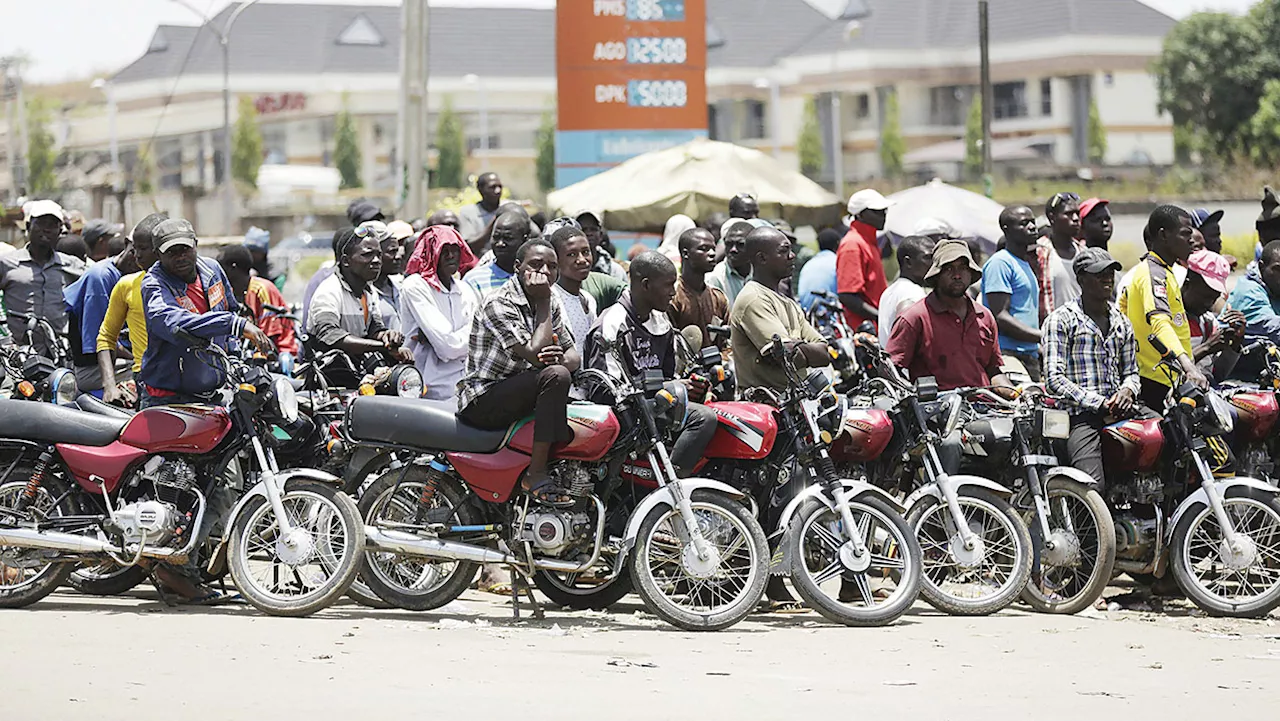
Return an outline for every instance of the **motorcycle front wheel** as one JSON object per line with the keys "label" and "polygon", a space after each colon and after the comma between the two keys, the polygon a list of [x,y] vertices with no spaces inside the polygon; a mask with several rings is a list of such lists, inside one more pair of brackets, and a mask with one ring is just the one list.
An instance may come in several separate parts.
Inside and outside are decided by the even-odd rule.
{"label": "motorcycle front wheel", "polygon": [[1035,510],[1023,514],[1032,538],[1032,545],[1038,560],[1021,598],[1037,612],[1071,615],[1090,607],[1101,596],[1111,579],[1115,561],[1115,534],[1113,518],[1101,495],[1083,484],[1063,478],[1053,478],[1047,485],[1048,519],[1054,548],[1047,548]]}
{"label": "motorcycle front wheel", "polygon": [[685,630],[698,631],[718,630],[734,625],[751,613],[762,596],[767,582],[770,557],[767,539],[757,520],[741,503],[719,492],[703,489],[693,492],[690,501],[709,553],[704,557],[699,557],[679,510],[663,504],[651,510],[641,523],[631,562],[632,583],[648,609],[667,622]]}
{"label": "motorcycle front wheel", "polygon": [[816,500],[809,500],[798,510],[784,536],[784,550],[791,562],[790,575],[792,584],[805,602],[831,621],[850,626],[882,626],[894,622],[909,609],[921,591],[921,551],[914,534],[905,519],[881,500],[871,497],[849,501],[850,511],[858,533],[870,552],[869,562],[855,557],[839,512]]}
{"label": "motorcycle front wheel", "polygon": [[921,549],[923,572],[921,594],[935,608],[951,615],[990,615],[1010,605],[1024,589],[1029,579],[1032,559],[1030,534],[1026,526],[1008,502],[983,489],[963,487],[957,491],[957,503],[975,541],[972,548],[966,547],[963,537],[956,526],[946,502],[932,495],[922,498],[909,510],[908,521],[914,530]]}
{"label": "motorcycle front wheel", "polygon": [[1233,548],[1226,538],[1211,507],[1203,502],[1189,507],[1173,531],[1170,546],[1172,572],[1179,586],[1198,607],[1213,615],[1240,617],[1262,616],[1280,605],[1280,500],[1273,494],[1249,487],[1229,490],[1223,501],[1224,510],[1239,537],[1238,546]]}
{"label": "motorcycle front wheel", "polygon": [[228,549],[228,563],[231,576],[244,598],[261,611],[276,616],[307,616],[327,607],[345,594],[357,576],[364,546],[364,530],[358,509],[350,497],[330,485],[313,481],[295,480],[287,483],[280,499],[292,527],[291,538],[281,537],[279,522],[266,496],[255,496],[246,503],[232,525]]}

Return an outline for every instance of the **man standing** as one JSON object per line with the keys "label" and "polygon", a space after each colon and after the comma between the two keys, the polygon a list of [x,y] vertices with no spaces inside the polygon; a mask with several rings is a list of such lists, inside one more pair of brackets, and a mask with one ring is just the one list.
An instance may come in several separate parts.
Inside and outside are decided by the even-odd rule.
{"label": "man standing", "polygon": [[1109,201],[1095,197],[1087,199],[1080,204],[1080,221],[1082,238],[1086,247],[1095,247],[1107,250],[1114,228],[1112,219],[1109,209]]}
{"label": "man standing", "polygon": [[900,272],[899,276],[885,291],[881,298],[878,327],[881,347],[886,347],[896,320],[903,311],[925,298],[927,294],[924,282],[933,265],[933,254],[936,243],[929,236],[913,235],[904,239],[897,249],[897,256]]}
{"label": "man standing", "polygon": [[71,357],[79,390],[102,397],[104,379],[97,360],[96,347],[99,330],[102,326],[113,289],[123,276],[139,271],[133,249],[127,245],[124,251],[117,256],[104,259],[90,267],[81,278],[66,288],[64,295],[69,318],[68,333]]}
{"label": "man standing", "polygon": [[734,218],[748,220],[759,218],[759,206],[758,202],[751,194],[745,193],[741,193],[732,197],[729,203],[729,217]]}
{"label": "man standing", "polygon": [[982,387],[990,385],[1009,385],[1001,371],[1003,360],[998,342],[995,317],[988,309],[973,302],[965,291],[984,273],[973,259],[966,241],[949,238],[940,242],[933,248],[931,265],[922,280],[933,289],[924,299],[901,311],[891,330],[885,349],[895,365],[907,372],[913,381],[923,377],[934,377],[941,391],[960,387]]}
{"label": "man standing", "polygon": [[[36,200],[24,205],[24,221],[28,237],[28,245],[17,251],[0,257],[0,286],[9,333],[16,339],[21,339],[34,319],[45,319],[57,334],[65,335],[69,327],[63,291],[86,271],[84,262],[56,251],[55,246],[65,226],[63,209],[52,200]],[[56,339],[44,338],[37,331],[32,338],[34,349],[43,355],[52,355],[57,343]]]}
{"label": "man standing", "polygon": [[1037,262],[1036,253],[1037,232],[1034,213],[1027,206],[1015,206],[1004,209],[999,220],[1006,242],[1005,248],[991,255],[982,271],[982,290],[983,302],[996,318],[1001,352],[1020,361],[1033,381],[1040,382],[1039,344],[1041,339],[1040,326],[1040,287],[1033,264]]}
{"label": "man standing", "polygon": [[746,245],[745,238],[756,227],[767,225],[764,221],[755,220],[731,219],[726,221],[721,230],[721,237],[725,251],[725,256],[706,277],[706,283],[722,291],[726,297],[731,309],[737,297],[751,277],[752,261],[745,249]]}
{"label": "man standing", "polygon": [[103,400],[111,404],[121,397],[114,371],[115,359],[122,329],[128,325],[128,349],[133,358],[132,373],[135,378],[139,376],[148,342],[145,308],[141,292],[141,285],[145,275],[158,259],[154,241],[154,229],[168,217],[163,214],[150,214],[137,224],[131,234],[133,251],[139,270],[121,278],[112,290],[101,326],[97,331],[95,348],[103,387]]}
{"label": "man standing", "polygon": [[254,266],[253,259],[247,247],[230,245],[223,248],[219,256],[219,262],[228,278],[235,298],[250,310],[255,323],[270,339],[286,373],[292,365],[292,359],[298,356],[298,345],[293,322],[280,318],[277,312],[267,310],[265,306],[286,308],[288,304],[276,286],[262,277],[253,274]]}
{"label": "man standing", "polygon": [[723,291],[706,283],[706,274],[712,270],[716,244],[711,233],[703,228],[692,228],[681,234],[678,244],[681,261],[680,277],[675,288],[675,297],[667,314],[679,330],[691,325],[699,328],[702,334],[701,347],[716,345],[722,348],[728,343],[726,338],[714,338],[707,330],[707,325],[724,325],[729,319],[729,302]]}
{"label": "man standing", "polygon": [[595,272],[609,275],[625,284],[628,279],[627,271],[614,260],[612,253],[607,242],[607,238],[600,213],[594,211],[586,210],[578,213],[574,219],[586,237],[593,254],[591,270]]}
{"label": "man standing", "polygon": [[1039,242],[1036,249],[1039,270],[1040,292],[1039,312],[1041,321],[1057,307],[1079,296],[1080,291],[1075,275],[1071,270],[1071,263],[1078,249],[1081,226],[1080,200],[1077,194],[1069,192],[1060,192],[1052,196],[1046,204],[1045,212],[1049,225],[1049,237]]}
{"label": "man standing", "polygon": [[797,299],[803,309],[807,312],[818,298],[815,292],[820,291],[835,294],[837,290],[837,252],[841,242],[841,234],[833,228],[825,228],[817,234],[818,252],[801,268],[797,285]]}
{"label": "man standing", "polygon": [[501,214],[495,221],[491,237],[491,249],[494,261],[480,264],[465,275],[464,280],[474,288],[482,300],[509,280],[515,271],[516,254],[520,246],[528,239],[529,229],[529,219],[520,213],[512,211]]}
{"label": "man standing", "polygon": [[154,241],[160,263],[145,274],[141,287],[147,321],[148,341],[138,386],[140,408],[171,404],[208,402],[224,381],[222,373],[202,361],[187,344],[176,335],[179,330],[228,348],[233,338],[244,337],[262,351],[270,350],[271,342],[255,325],[239,316],[228,278],[216,262],[198,257],[196,252],[197,238],[190,223],[181,219],[168,219],[155,226]]}
{"label": "man standing", "polygon": [[1137,344],[1131,324],[1112,302],[1116,275],[1122,266],[1103,248],[1087,248],[1077,253],[1072,264],[1081,289],[1081,296],[1057,308],[1045,322],[1043,339],[1044,375],[1047,389],[1065,402],[1071,416],[1071,426],[1067,449],[1073,466],[1093,477],[1101,493],[1105,482],[1100,431],[1110,418],[1124,417],[1132,408],[1140,389],[1136,358]]}
{"label": "man standing", "polygon": [[891,202],[875,189],[864,189],[852,194],[847,205],[849,229],[841,243],[837,255],[837,282],[839,298],[844,308],[845,318],[850,328],[857,329],[865,320],[874,323],[878,320],[881,296],[887,285],[877,233],[884,229]]}
{"label": "man standing", "polygon": [[434,212],[426,219],[426,226],[448,226],[457,231],[460,226],[460,221],[458,216],[454,211],[446,209],[442,209]]}
{"label": "man standing", "polygon": [[1176,358],[1188,380],[1206,388],[1209,382],[1193,361],[1190,331],[1180,287],[1174,280],[1172,267],[1188,260],[1192,232],[1190,215],[1183,209],[1170,205],[1161,205],[1152,212],[1144,233],[1149,242],[1150,251],[1137,266],[1128,285],[1120,291],[1119,308],[1128,318],[1134,329],[1138,347],[1137,365],[1141,379],[1140,398],[1147,407],[1162,411],[1169,388],[1169,379],[1159,366],[1161,356],[1147,338],[1154,334]]}
{"label": "man standing", "polygon": [[477,203],[465,206],[459,210],[458,217],[460,224],[460,231],[466,241],[476,250],[475,244],[480,241],[487,227],[497,215],[503,190],[502,181],[496,173],[488,172],[477,177],[476,188],[481,197]]}

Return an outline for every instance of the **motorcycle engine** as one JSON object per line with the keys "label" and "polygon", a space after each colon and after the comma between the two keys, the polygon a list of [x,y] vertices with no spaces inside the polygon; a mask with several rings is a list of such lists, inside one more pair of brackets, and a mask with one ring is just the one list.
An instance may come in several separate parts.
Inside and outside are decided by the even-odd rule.
{"label": "motorcycle engine", "polygon": [[1121,559],[1139,561],[1147,559],[1155,546],[1160,529],[1160,521],[1155,518],[1140,518],[1130,513],[1125,512],[1116,515],[1114,521],[1116,540],[1116,557]]}
{"label": "motorcycle engine", "polygon": [[1159,504],[1163,496],[1164,488],[1164,480],[1157,474],[1141,474],[1115,484],[1109,490],[1109,495],[1114,505],[1120,506],[1141,504],[1146,505],[1152,505]]}
{"label": "motorcycle engine", "polygon": [[530,542],[534,547],[546,555],[555,556],[584,544],[591,545],[594,540],[595,524],[593,520],[595,513],[587,511],[594,508],[594,504],[583,503],[595,485],[587,467],[580,463],[569,462],[554,464],[551,469],[553,481],[569,495],[580,502],[572,509],[554,509],[538,506],[531,506],[516,535],[516,542]]}
{"label": "motorcycle engine", "polygon": [[179,513],[173,506],[161,502],[147,500],[126,505],[123,509],[116,511],[114,518],[117,530],[121,533],[127,543],[137,543],[142,541],[144,534],[148,545],[163,545],[173,538],[179,524],[185,520],[185,516]]}
{"label": "motorcycle engine", "polygon": [[114,525],[108,523],[108,529],[122,535],[126,543],[138,543],[145,536],[148,545],[164,545],[176,536],[178,528],[189,523],[196,509],[197,497],[193,491],[196,478],[196,471],[187,461],[179,459],[169,460],[158,456],[151,459],[142,470],[142,477],[151,481],[155,492],[155,498],[147,498],[130,503],[114,513]]}

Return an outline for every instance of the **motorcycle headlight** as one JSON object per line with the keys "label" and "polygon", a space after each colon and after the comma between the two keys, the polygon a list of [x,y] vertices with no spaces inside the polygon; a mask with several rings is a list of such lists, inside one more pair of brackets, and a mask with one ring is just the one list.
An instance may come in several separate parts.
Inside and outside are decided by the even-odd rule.
{"label": "motorcycle headlight", "polygon": [[50,377],[51,402],[61,405],[73,404],[79,394],[78,385],[73,371],[65,368],[54,372]]}
{"label": "motorcycle headlight", "polygon": [[1070,435],[1070,418],[1068,413],[1062,410],[1040,409],[1037,413],[1037,429],[1041,438],[1068,439]]}
{"label": "motorcycle headlight", "polygon": [[299,417],[299,406],[296,393],[290,382],[284,378],[276,378],[273,384],[274,393],[279,414],[287,423],[294,423]]}
{"label": "motorcycle headlight", "polygon": [[405,398],[422,398],[424,387],[423,377],[416,367],[405,364],[397,367],[393,372],[391,378],[392,386],[396,395]]}
{"label": "motorcycle headlight", "polygon": [[1208,392],[1209,407],[1215,423],[1224,434],[1230,434],[1233,430],[1233,417],[1228,402],[1215,392]]}

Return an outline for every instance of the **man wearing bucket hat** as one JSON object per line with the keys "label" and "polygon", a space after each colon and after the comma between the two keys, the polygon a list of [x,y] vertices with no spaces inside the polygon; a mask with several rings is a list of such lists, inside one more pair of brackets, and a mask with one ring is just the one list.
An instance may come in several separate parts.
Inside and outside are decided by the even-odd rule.
{"label": "man wearing bucket hat", "polygon": [[1046,320],[1042,337],[1043,373],[1047,389],[1064,401],[1071,415],[1071,429],[1067,447],[1073,465],[1093,477],[1101,490],[1104,482],[1100,430],[1110,418],[1127,414],[1133,407],[1140,390],[1137,360],[1137,343],[1132,325],[1112,301],[1116,273],[1122,266],[1103,248],[1086,248],[1077,253],[1071,264],[1082,292],[1080,296],[1055,309]]}
{"label": "man wearing bucket hat", "polygon": [[983,274],[964,240],[946,239],[934,246],[932,265],[924,277],[924,284],[933,288],[925,298],[900,313],[891,330],[886,350],[896,366],[905,370],[913,381],[922,377],[934,377],[941,391],[959,387],[1006,386],[1010,385],[1001,372],[1003,361],[999,346],[995,317],[987,308],[969,298],[966,291]]}
{"label": "man wearing bucket hat", "polygon": [[848,215],[844,220],[850,226],[837,252],[837,280],[838,296],[845,310],[845,319],[851,328],[856,328],[864,321],[877,322],[880,299],[887,285],[877,234],[884,229],[891,202],[875,189],[862,189],[850,196],[847,206]]}

